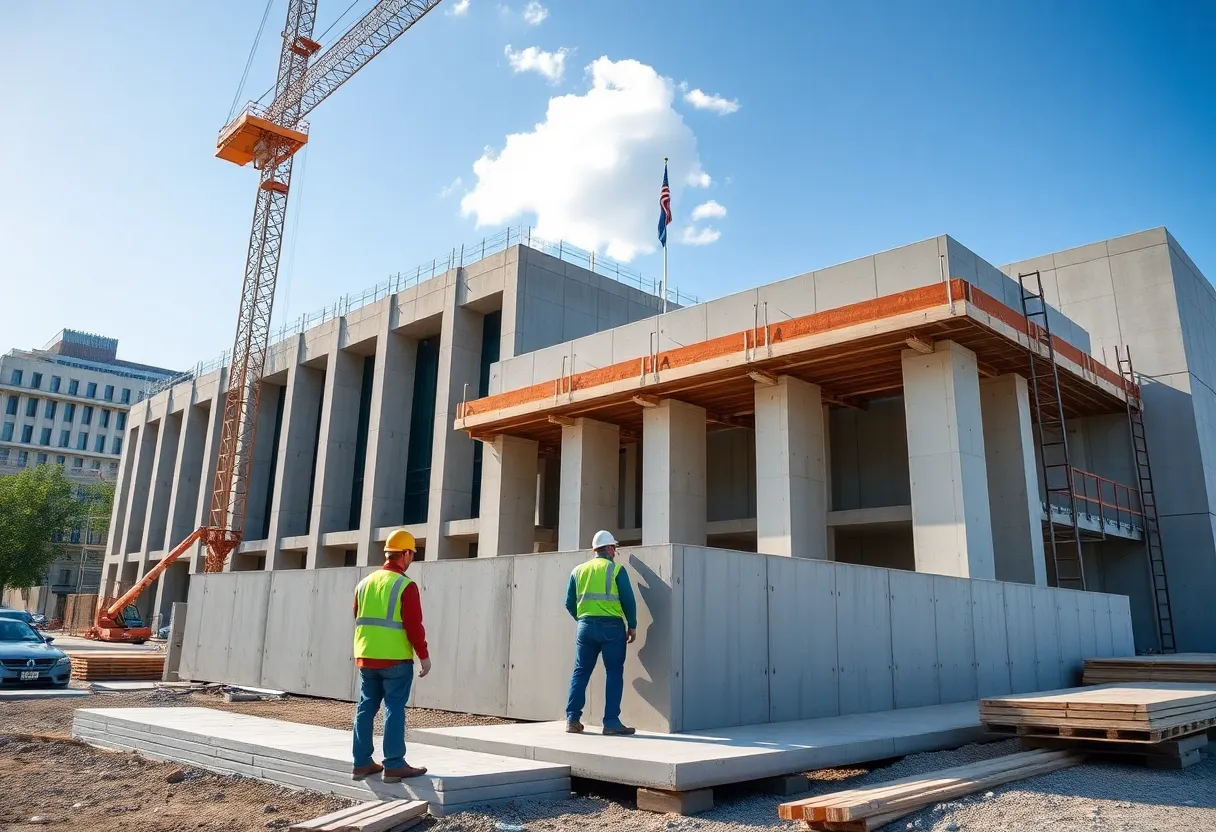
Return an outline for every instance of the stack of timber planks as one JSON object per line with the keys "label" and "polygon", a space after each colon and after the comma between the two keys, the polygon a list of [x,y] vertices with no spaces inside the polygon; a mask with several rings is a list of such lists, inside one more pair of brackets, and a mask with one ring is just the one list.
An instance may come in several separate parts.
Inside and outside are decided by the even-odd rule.
{"label": "stack of timber planks", "polygon": [[294,832],[400,832],[420,823],[429,806],[425,801],[393,800],[385,802],[375,801],[363,803],[308,821],[291,825],[288,829]]}
{"label": "stack of timber planks", "polygon": [[778,813],[783,820],[805,820],[810,828],[827,832],[872,832],[904,816],[936,803],[1079,764],[1085,756],[1071,752],[1035,750],[1017,753],[979,762],[886,782],[869,787],[857,788],[781,804]]}
{"label": "stack of timber planks", "polygon": [[1112,684],[1008,696],[982,700],[980,704],[980,720],[990,732],[1039,737],[1075,738],[1094,741],[1156,743],[1208,730],[1216,725],[1216,685],[1153,682],[1137,684]]}
{"label": "stack of timber planks", "polygon": [[1208,684],[1216,686],[1216,653],[1183,653],[1170,655],[1152,655],[1097,659],[1087,659],[1084,664],[1083,681],[1084,685],[1095,685],[1111,683],[1174,682]]}
{"label": "stack of timber planks", "polygon": [[157,652],[83,652],[70,654],[72,678],[83,681],[113,681],[118,680],[137,681],[161,680],[163,674],[165,654]]}

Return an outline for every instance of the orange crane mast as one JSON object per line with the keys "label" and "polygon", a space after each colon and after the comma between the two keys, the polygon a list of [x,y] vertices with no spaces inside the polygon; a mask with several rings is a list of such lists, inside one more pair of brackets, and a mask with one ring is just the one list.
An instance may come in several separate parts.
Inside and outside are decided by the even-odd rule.
{"label": "orange crane mast", "polygon": [[139,642],[151,635],[132,605],[161,574],[198,541],[206,547],[205,572],[222,572],[228,557],[242,541],[248,484],[256,435],[256,420],[282,246],[294,154],[308,141],[307,114],[443,0],[380,0],[327,50],[312,38],[318,0],[289,0],[273,100],[266,106],[252,102],[218,134],[216,157],[243,166],[252,163],[259,176],[236,329],[228,372],[220,444],[207,525],[192,532],[120,598],[101,604],[88,637],[100,640]]}

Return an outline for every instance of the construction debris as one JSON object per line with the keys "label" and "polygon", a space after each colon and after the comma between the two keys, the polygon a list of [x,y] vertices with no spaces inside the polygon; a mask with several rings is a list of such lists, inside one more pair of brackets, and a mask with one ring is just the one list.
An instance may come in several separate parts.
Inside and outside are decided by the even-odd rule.
{"label": "construction debris", "polygon": [[1115,684],[1009,696],[982,700],[980,704],[980,718],[989,732],[1041,737],[1063,737],[1098,741],[1156,743],[1216,728],[1216,686],[1179,683],[1145,683],[1141,684]]}
{"label": "construction debris", "polygon": [[294,832],[398,832],[419,824],[429,805],[423,801],[394,800],[385,802],[374,801],[363,803],[308,821],[288,826]]}
{"label": "construction debris", "polygon": [[1150,682],[1172,682],[1209,684],[1216,685],[1216,653],[1182,653],[1170,655],[1152,655],[1099,659],[1087,659],[1084,664],[1083,681],[1084,685],[1095,685],[1111,683]]}
{"label": "construction debris", "polygon": [[870,832],[929,805],[1008,783],[1076,765],[1083,761],[1085,756],[1068,752],[1035,750],[1012,754],[981,762],[895,780],[869,787],[856,788],[781,804],[777,813],[784,820],[805,820],[812,829],[834,832]]}

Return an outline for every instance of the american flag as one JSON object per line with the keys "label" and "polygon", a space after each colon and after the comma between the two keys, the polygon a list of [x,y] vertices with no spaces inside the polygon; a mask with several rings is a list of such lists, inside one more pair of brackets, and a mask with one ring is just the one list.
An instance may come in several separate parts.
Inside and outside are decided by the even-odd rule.
{"label": "american flag", "polygon": [[667,245],[667,227],[673,220],[671,208],[671,199],[668,176],[667,164],[665,163],[663,182],[660,194],[660,213],[658,223],[658,237],[663,247]]}

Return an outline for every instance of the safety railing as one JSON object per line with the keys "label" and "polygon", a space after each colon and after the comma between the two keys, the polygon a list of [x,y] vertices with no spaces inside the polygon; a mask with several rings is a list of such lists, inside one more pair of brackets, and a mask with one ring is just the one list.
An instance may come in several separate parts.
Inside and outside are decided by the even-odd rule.
{"label": "safety railing", "polygon": [[1107,523],[1114,523],[1120,529],[1143,529],[1143,513],[1139,490],[1125,484],[1073,467],[1072,472],[1073,488],[1080,508],[1091,516],[1098,518],[1101,527],[1105,528]]}
{"label": "safety railing", "polygon": [[[470,244],[463,245],[412,269],[397,273],[369,288],[342,296],[332,304],[290,320],[271,332],[269,344],[273,345],[327,322],[457,268],[476,262],[490,255],[504,251],[515,245],[522,245],[655,296],[662,296],[661,283],[610,258],[600,256],[563,241],[553,242],[534,235],[531,226],[514,226]],[[231,353],[227,351],[210,361],[198,363],[194,369],[160,381],[148,387],[147,394],[151,396],[193,378],[197,378],[227,366]],[[668,301],[680,306],[699,303],[698,297],[668,285]]]}

